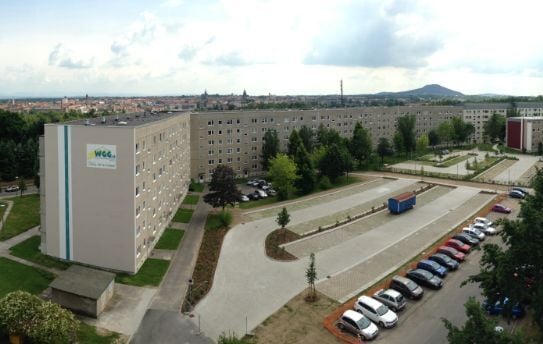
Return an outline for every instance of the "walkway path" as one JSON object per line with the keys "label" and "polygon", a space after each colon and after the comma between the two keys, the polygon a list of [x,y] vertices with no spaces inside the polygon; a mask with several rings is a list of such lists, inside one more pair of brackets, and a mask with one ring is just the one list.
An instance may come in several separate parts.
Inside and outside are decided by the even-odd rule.
{"label": "walkway path", "polygon": [[538,161],[539,157],[535,156],[517,155],[511,155],[520,159],[510,167],[494,178],[494,180],[498,182],[509,183],[509,184],[513,183],[522,177],[523,174],[530,170],[531,167]]}
{"label": "walkway path", "polygon": [[[293,262],[283,262],[273,261],[264,254],[264,242],[267,235],[277,228],[274,218],[267,218],[238,225],[231,229],[225,237],[212,288],[206,297],[197,305],[195,312],[199,317],[202,329],[207,336],[215,339],[224,331],[233,331],[240,335],[250,331],[290,300],[306,288],[305,272],[308,262],[307,257]],[[318,277],[333,275],[357,265],[446,214],[475,196],[480,191],[473,188],[459,187],[448,194],[425,206],[403,215],[385,225],[378,231],[372,231],[316,253]],[[292,223],[296,224],[314,218],[315,214],[326,215],[352,206],[352,200],[348,197],[330,202],[291,212]],[[419,252],[415,251],[407,254],[414,255]]]}
{"label": "walkway path", "polygon": [[0,231],[1,231],[13,206],[13,201],[4,199],[3,198],[2,203],[6,203],[7,205],[5,208],[2,218],[0,220]]}

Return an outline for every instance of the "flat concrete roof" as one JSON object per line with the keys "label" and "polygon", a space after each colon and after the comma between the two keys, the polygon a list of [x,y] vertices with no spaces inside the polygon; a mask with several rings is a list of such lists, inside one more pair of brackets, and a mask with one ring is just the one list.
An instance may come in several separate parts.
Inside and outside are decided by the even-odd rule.
{"label": "flat concrete roof", "polygon": [[115,277],[114,273],[98,270],[77,265],[73,265],[61,273],[50,285],[51,288],[65,292],[93,299],[98,299],[103,293]]}
{"label": "flat concrete roof", "polygon": [[61,124],[103,127],[134,127],[143,125],[180,115],[190,113],[188,111],[176,112],[140,112],[124,114],[116,114],[107,116],[103,116],[94,118],[80,119],[63,123]]}

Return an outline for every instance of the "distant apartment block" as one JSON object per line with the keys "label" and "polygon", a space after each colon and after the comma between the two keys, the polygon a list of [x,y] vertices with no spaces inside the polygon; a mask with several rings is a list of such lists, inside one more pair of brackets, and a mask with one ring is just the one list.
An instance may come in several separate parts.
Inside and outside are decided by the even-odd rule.
{"label": "distant apartment block", "polygon": [[538,151],[538,145],[543,142],[543,117],[516,117],[508,118],[506,129],[506,143],[507,147],[519,150],[520,151],[525,151],[529,153]]}
{"label": "distant apartment block", "polygon": [[42,252],[52,256],[67,260],[118,271],[136,272],[149,255],[158,239],[170,221],[188,190],[190,170],[190,113],[139,114],[125,116],[81,120],[59,124],[46,124],[40,152],[40,163],[42,211],[41,217]]}

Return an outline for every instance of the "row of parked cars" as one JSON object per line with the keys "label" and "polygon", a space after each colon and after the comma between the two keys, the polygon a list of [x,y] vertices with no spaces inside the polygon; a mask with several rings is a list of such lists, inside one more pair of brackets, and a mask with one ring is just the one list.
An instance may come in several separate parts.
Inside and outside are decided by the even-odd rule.
{"label": "row of parked cars", "polygon": [[477,217],[472,225],[466,227],[446,241],[444,245],[439,247],[433,255],[418,262],[415,269],[408,271],[405,276],[396,275],[392,279],[388,289],[381,289],[371,296],[361,295],[354,305],[354,310],[346,310],[337,322],[337,326],[342,330],[350,332],[366,340],[374,339],[379,333],[379,327],[388,328],[396,326],[398,319],[396,312],[401,312],[407,305],[406,298],[417,300],[422,298],[424,294],[422,286],[436,290],[442,288],[445,278],[449,272],[457,270],[461,262],[465,261],[465,255],[470,252],[472,246],[478,245],[486,236],[495,234],[496,230],[488,219],[481,217]]}
{"label": "row of parked cars", "polygon": [[256,200],[265,198],[276,195],[276,191],[272,187],[272,183],[261,179],[252,179],[247,181],[246,185],[255,187],[256,189],[252,192],[245,195],[241,195],[240,200],[242,202],[247,202],[251,200]]}

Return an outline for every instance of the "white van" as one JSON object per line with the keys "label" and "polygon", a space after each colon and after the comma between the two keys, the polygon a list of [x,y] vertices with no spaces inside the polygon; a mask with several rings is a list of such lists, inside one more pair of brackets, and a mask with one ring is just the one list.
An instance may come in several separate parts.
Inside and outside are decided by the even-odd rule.
{"label": "white van", "polygon": [[354,306],[355,310],[361,313],[382,327],[389,328],[394,327],[397,323],[398,319],[397,315],[386,306],[380,302],[370,297],[363,295],[356,301]]}

